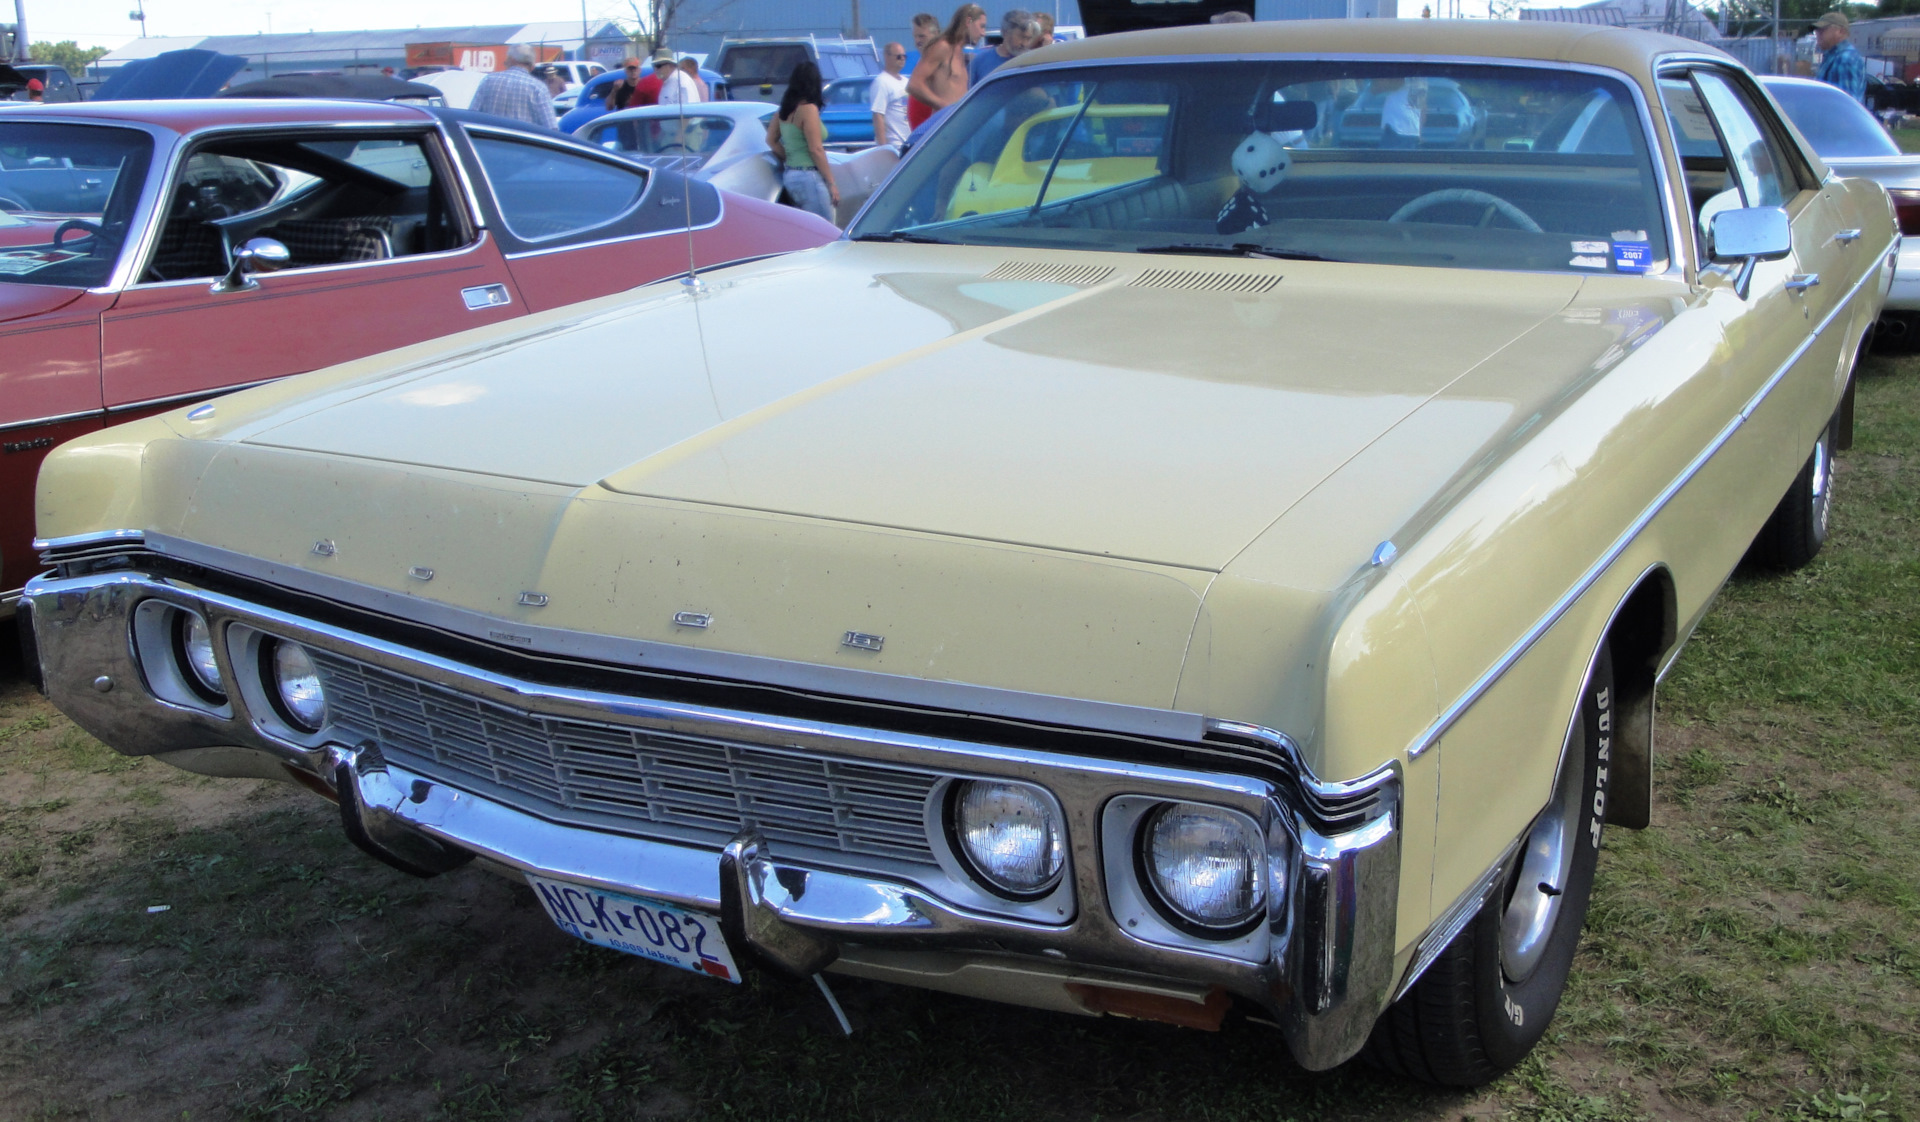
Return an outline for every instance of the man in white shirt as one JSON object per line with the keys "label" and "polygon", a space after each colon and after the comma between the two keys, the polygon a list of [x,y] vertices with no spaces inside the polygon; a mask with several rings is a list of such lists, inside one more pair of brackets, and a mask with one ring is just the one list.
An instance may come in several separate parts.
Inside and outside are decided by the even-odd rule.
{"label": "man in white shirt", "polygon": [[685,71],[675,66],[670,70],[662,70],[663,82],[657,103],[661,105],[676,104],[697,104],[703,100],[698,87],[695,82]]}
{"label": "man in white shirt", "polygon": [[907,118],[907,80],[903,74],[906,56],[903,44],[891,41],[883,48],[883,72],[875,75],[872,81],[870,107],[872,112],[875,144],[904,144],[910,131]]}

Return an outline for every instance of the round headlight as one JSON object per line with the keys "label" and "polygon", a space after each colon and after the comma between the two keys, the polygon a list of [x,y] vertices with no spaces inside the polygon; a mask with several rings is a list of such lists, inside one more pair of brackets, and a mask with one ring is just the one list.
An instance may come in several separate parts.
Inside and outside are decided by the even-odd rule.
{"label": "round headlight", "polygon": [[223,679],[215,655],[211,628],[205,618],[198,613],[182,609],[176,612],[175,635],[179,660],[187,673],[189,682],[210,701],[224,699],[225,689]]}
{"label": "round headlight", "polygon": [[326,704],[319,676],[306,651],[298,644],[282,640],[273,643],[270,659],[271,682],[283,716],[296,726],[310,732],[317,731],[325,724]]}
{"label": "round headlight", "polygon": [[1037,788],[1025,784],[984,780],[960,782],[953,800],[953,829],[957,846],[980,879],[999,893],[1016,898],[1040,896],[1057,884],[1065,865],[1064,831],[1052,799]]}
{"label": "round headlight", "polygon": [[1258,917],[1266,900],[1263,849],[1258,831],[1241,816],[1203,805],[1182,803],[1168,805],[1154,814],[1143,837],[1142,862],[1153,889],[1168,909],[1186,922],[1219,932],[1239,927]]}

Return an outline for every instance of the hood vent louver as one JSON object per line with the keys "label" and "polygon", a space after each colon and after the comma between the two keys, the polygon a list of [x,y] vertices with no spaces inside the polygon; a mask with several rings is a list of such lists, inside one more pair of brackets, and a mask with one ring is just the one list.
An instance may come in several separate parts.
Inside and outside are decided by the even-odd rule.
{"label": "hood vent louver", "polygon": [[1130,287],[1154,288],[1185,291],[1257,294],[1271,291],[1283,278],[1276,274],[1250,274],[1178,269],[1152,269],[1142,273],[1130,282]]}
{"label": "hood vent louver", "polygon": [[1114,271],[1111,267],[1074,265],[1036,261],[1012,261],[1003,263],[984,275],[983,280],[1004,280],[1049,283],[1079,286],[1091,286],[1106,280]]}

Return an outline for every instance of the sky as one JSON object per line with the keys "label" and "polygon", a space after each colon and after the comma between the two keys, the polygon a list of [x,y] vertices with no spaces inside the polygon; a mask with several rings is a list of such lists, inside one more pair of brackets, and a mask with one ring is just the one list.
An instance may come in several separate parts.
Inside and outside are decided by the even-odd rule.
{"label": "sky", "polygon": [[[145,0],[148,34],[157,36],[238,34],[316,30],[336,31],[399,27],[521,23],[581,19],[581,0]],[[119,47],[139,35],[139,25],[127,15],[142,0],[19,0],[25,6],[29,32],[34,41],[76,40],[81,46]],[[622,19],[631,25],[634,11],[626,0],[585,0],[588,20]],[[1487,0],[1463,0],[1466,15],[1485,16]],[[1417,14],[1421,0],[1401,0],[1409,16]],[[0,0],[0,19],[11,19],[11,0]]]}
{"label": "sky", "polygon": [[[526,23],[553,20],[580,20],[582,13],[581,0],[144,0],[149,36],[245,34],[271,31],[337,31],[396,27]],[[19,0],[25,7],[29,33],[33,41],[76,41],[82,46],[118,47],[139,36],[140,25],[127,16],[142,0]],[[589,20],[622,19],[631,24],[634,10],[625,0],[585,0]],[[12,21],[14,0],[0,0],[0,19]]]}

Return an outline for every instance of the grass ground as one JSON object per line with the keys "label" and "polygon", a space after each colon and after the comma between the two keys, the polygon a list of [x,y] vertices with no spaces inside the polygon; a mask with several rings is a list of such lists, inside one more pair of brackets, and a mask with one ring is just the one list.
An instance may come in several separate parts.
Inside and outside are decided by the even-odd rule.
{"label": "grass ground", "polygon": [[1587,933],[1566,1001],[1545,1045],[1514,1075],[1475,1093],[1432,1092],[1355,1067],[1315,1076],[1291,1068],[1274,1034],[1247,1024],[1213,1035],[1121,1021],[1091,1021],[849,981],[839,987],[859,1030],[844,1040],[812,988],[763,979],[735,989],[572,942],[550,925],[525,890],[470,869],[424,883],[369,861],[343,841],[329,806],[290,787],[196,777],[111,753],[72,727],[17,676],[0,671],[0,1118],[689,1119],[1454,1119],[1499,1116],[1549,1121],[1920,1118],[1920,452],[1920,359],[1876,357],[1862,368],[1856,447],[1840,459],[1832,543],[1815,564],[1793,576],[1738,574],[1662,688],[1656,815],[1649,831],[1609,833]]}

